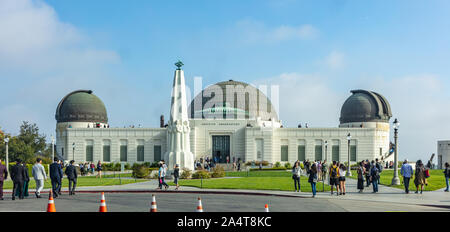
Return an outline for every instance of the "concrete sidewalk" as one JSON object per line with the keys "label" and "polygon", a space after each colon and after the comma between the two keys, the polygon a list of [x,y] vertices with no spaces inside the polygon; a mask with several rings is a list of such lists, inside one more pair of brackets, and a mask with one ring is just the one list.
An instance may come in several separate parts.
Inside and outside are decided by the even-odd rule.
{"label": "concrete sidewalk", "polygon": [[[354,179],[347,178],[346,189],[346,195],[336,196],[335,192],[333,196],[328,192],[318,192],[315,199],[324,199],[331,200],[335,199],[344,200],[351,200],[390,203],[397,203],[411,205],[418,205],[435,206],[450,209],[450,193],[441,191],[425,192],[422,194],[405,194],[403,190],[380,185],[378,193],[372,193],[372,187],[365,188],[364,193],[358,193],[357,187],[357,181]],[[180,187],[179,190],[174,190],[175,186],[170,186],[169,190],[157,190],[158,184],[158,180],[150,180],[145,182],[141,182],[123,185],[107,186],[77,187],[77,192],[121,192],[144,193],[157,193],[161,194],[168,193],[189,193],[212,194],[225,194],[248,195],[265,195],[285,197],[312,198],[311,193],[281,191],[261,190],[224,189],[203,189],[192,187]],[[63,186],[63,193],[68,192],[68,186]],[[5,194],[11,193],[11,190],[4,190]],[[30,189],[30,195],[34,195],[34,190]],[[48,193],[48,188],[42,193]]]}

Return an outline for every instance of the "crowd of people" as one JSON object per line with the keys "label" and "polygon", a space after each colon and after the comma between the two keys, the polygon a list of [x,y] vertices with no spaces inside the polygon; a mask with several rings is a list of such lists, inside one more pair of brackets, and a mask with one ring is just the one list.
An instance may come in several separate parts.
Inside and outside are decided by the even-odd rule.
{"label": "crowd of people", "polygon": [[[331,195],[334,195],[334,188],[336,188],[336,195],[346,195],[346,174],[351,170],[347,170],[347,166],[342,163],[333,161],[331,165],[328,165],[326,160],[310,162],[308,159],[303,162],[303,170],[300,166],[300,161],[296,161],[292,169],[292,177],[294,181],[294,192],[301,192],[300,177],[302,175],[307,175],[308,181],[311,185],[313,197],[316,196],[316,182],[327,180],[329,185],[331,186]],[[357,185],[358,193],[363,193],[365,188],[372,186],[372,193],[376,193],[379,191],[380,175],[384,168],[393,168],[392,162],[385,162],[382,160],[375,159],[370,162],[366,160],[359,162],[356,168],[357,178]],[[430,176],[429,171],[430,167],[423,164],[421,160],[416,161],[415,172],[406,159],[401,168],[400,172],[404,180],[405,192],[409,194],[409,186],[410,180],[414,175],[414,183],[416,187],[415,193],[419,193],[422,194],[424,186],[428,185],[427,178]],[[449,164],[445,162],[445,170],[443,171],[446,181],[447,188],[443,191],[449,192],[449,185],[450,171]]]}
{"label": "crowd of people", "polygon": [[[219,160],[216,155],[214,159],[212,159],[207,156],[204,158],[200,158],[199,160],[195,160],[194,162],[195,170],[200,170],[205,169],[203,170],[211,171],[212,167],[213,169],[219,161]],[[236,161],[236,157],[233,157],[232,160],[230,160],[230,156],[227,156],[226,159],[226,164],[229,165],[232,161],[232,170],[235,171],[241,171],[242,160],[239,157]]]}
{"label": "crowd of people", "polygon": [[[74,160],[71,160],[65,168],[65,170],[63,174],[64,164],[62,161],[55,157],[53,162],[49,167],[49,178],[42,163],[42,158],[37,158],[35,164],[31,167],[31,172],[36,184],[36,189],[35,194],[36,198],[41,198],[41,192],[44,187],[44,182],[50,179],[52,187],[52,193],[54,198],[58,197],[61,193],[62,181],[65,174],[68,179],[69,185],[69,195],[75,195],[75,187],[76,189],[78,175],[77,166],[79,166],[81,174],[85,176],[88,171],[93,174],[95,169],[95,164],[92,168],[92,163],[87,163],[76,165]],[[10,173],[9,174],[5,166],[6,165],[2,165],[0,159],[0,200],[3,200],[3,183],[8,177],[8,173],[13,183],[12,201],[17,198],[21,200],[29,196],[28,185],[30,181],[29,171],[25,162],[17,158],[15,165],[11,167]],[[102,166],[100,160],[97,165],[97,177],[101,178]],[[90,170],[86,169],[88,166]]]}

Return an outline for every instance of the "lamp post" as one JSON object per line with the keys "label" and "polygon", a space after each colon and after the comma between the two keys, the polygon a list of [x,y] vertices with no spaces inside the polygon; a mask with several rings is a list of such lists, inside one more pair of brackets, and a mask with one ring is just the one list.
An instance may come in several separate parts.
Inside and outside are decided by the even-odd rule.
{"label": "lamp post", "polygon": [[350,146],[351,136],[350,132],[347,136],[348,144],[348,165],[346,175],[347,176],[349,177],[352,176],[351,172],[350,157]]}
{"label": "lamp post", "polygon": [[73,159],[71,160],[75,160],[74,157],[75,145],[74,141],[72,145],[73,151]]}
{"label": "lamp post", "polygon": [[6,147],[6,157],[5,161],[6,167],[7,172],[9,173],[9,163],[8,152],[8,148],[9,138],[7,137],[5,137],[4,140]]}
{"label": "lamp post", "polygon": [[52,152],[52,161],[53,161],[55,156],[54,155],[54,148],[55,140],[52,134],[51,138]]}
{"label": "lamp post", "polygon": [[400,185],[400,180],[398,174],[398,155],[397,151],[398,147],[398,131],[400,124],[396,117],[393,123],[394,131],[395,148],[394,149],[394,174],[391,185]]}

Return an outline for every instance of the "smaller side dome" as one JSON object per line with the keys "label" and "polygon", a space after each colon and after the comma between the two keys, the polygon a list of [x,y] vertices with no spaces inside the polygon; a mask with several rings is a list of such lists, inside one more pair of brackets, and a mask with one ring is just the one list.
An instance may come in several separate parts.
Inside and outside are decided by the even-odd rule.
{"label": "smaller side dome", "polygon": [[389,103],[386,98],[379,94],[371,91],[361,90],[352,90],[351,92],[353,95],[348,98],[343,105],[341,111],[340,123],[342,124],[346,123],[363,122],[382,122],[389,123],[389,121],[392,116],[391,108]]}
{"label": "smaller side dome", "polygon": [[94,95],[92,90],[77,90],[66,95],[60,102],[57,107],[55,118],[58,123],[65,122],[88,122],[103,123],[107,124],[108,120],[106,108],[103,102],[95,95]]}

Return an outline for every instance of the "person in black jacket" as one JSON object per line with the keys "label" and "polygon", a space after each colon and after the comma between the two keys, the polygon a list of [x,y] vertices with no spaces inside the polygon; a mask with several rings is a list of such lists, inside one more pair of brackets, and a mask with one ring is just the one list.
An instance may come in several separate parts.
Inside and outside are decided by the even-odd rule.
{"label": "person in black jacket", "polygon": [[174,167],[174,173],[173,171],[174,179],[174,183],[176,186],[175,190],[178,190],[179,188],[179,186],[178,181],[180,176],[179,173],[179,166],[177,163]]}
{"label": "person in black jacket", "polygon": [[24,167],[21,164],[22,161],[19,159],[17,159],[16,164],[11,169],[11,178],[13,181],[14,185],[12,195],[12,200],[15,200],[16,191],[20,192],[19,193],[19,199],[24,199],[24,191],[23,193],[24,187],[24,182],[27,174],[25,173],[26,171]]}
{"label": "person in black jacket", "polygon": [[61,195],[61,192],[63,173],[61,166],[58,162],[58,158],[55,157],[54,160],[54,164],[53,162],[50,166],[50,177],[52,185],[53,195],[54,198],[58,197],[58,194]]}
{"label": "person in black jacket", "polygon": [[66,174],[69,181],[69,195],[75,195],[75,190],[77,182],[77,170],[75,166],[72,164],[76,161],[72,160],[70,161],[70,165],[66,167],[65,174]]}

